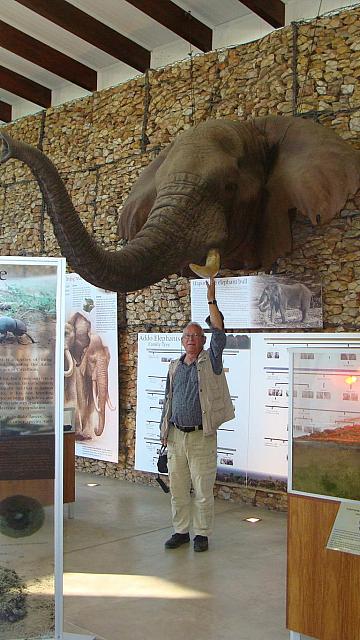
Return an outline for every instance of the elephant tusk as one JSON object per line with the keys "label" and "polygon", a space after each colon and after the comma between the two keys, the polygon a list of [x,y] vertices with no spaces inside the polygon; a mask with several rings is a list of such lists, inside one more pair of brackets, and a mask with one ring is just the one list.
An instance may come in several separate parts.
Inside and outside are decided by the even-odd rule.
{"label": "elephant tusk", "polygon": [[109,395],[108,394],[107,401],[107,405],[109,409],[109,410],[114,411],[115,411],[116,407],[112,405]]}
{"label": "elephant tusk", "polygon": [[73,375],[74,365],[72,357],[69,351],[70,350],[65,350],[65,358],[68,368],[66,371],[64,368],[64,376],[65,378],[70,377]]}
{"label": "elephant tusk", "polygon": [[98,414],[99,412],[100,414],[100,408],[98,399],[97,386],[96,382],[97,381],[93,380],[92,389],[93,393],[93,397],[95,408]]}
{"label": "elephant tusk", "polygon": [[207,255],[206,262],[205,266],[192,263],[189,264],[190,269],[197,275],[203,278],[215,277],[218,272],[220,268],[220,253],[218,249],[210,249]]}

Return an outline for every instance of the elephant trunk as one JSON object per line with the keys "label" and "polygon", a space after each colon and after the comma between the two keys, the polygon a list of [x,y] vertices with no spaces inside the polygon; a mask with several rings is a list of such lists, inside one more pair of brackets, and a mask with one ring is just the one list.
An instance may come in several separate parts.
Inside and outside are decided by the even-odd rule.
{"label": "elephant trunk", "polygon": [[[194,221],[194,208],[204,196],[206,185],[189,184],[188,192],[183,194],[183,177],[174,178],[172,184],[167,184],[157,198],[146,224],[131,242],[118,252],[106,251],[99,246],[86,230],[74,208],[70,198],[59,174],[52,162],[39,150],[27,144],[11,139],[6,133],[1,132],[5,147],[0,162],[4,162],[10,158],[17,158],[28,166],[38,182],[44,197],[54,231],[62,252],[73,269],[85,279],[96,286],[120,292],[137,290],[160,280],[168,274],[177,272],[189,261],[201,261],[206,245],[207,224],[202,231],[205,237],[199,237],[199,232]],[[220,242],[226,238],[226,231],[220,234]],[[214,211],[215,216],[219,218],[219,211]],[[209,229],[213,226],[210,220]]]}

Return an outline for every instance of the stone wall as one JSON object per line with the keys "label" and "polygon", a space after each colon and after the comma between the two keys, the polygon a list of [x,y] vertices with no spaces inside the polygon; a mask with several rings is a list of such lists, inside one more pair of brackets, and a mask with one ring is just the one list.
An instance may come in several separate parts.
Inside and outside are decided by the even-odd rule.
{"label": "stone wall", "polygon": [[[119,243],[116,231],[118,212],[134,180],[140,172],[179,131],[209,117],[248,118],[270,114],[300,115],[312,118],[333,129],[359,149],[360,111],[360,8],[354,8],[275,31],[259,41],[194,57],[184,62],[148,73],[122,85],[98,92],[89,97],[21,119],[6,127],[11,135],[40,147],[55,163],[87,228],[109,249],[116,249]],[[359,325],[360,278],[360,235],[359,198],[354,198],[340,215],[326,227],[313,229],[300,215],[294,224],[294,249],[291,255],[278,261],[275,271],[302,277],[315,276],[323,280],[325,331],[356,331]],[[189,282],[173,275],[154,286],[119,298],[120,392],[121,411],[120,426],[120,459],[118,465],[78,458],[78,468],[138,482],[153,482],[153,476],[134,472],[137,342],[138,331],[178,331],[190,317]],[[39,190],[28,170],[12,160],[0,169],[0,247],[2,255],[59,255],[59,249],[47,217]],[[281,508],[285,505],[284,495],[265,487],[251,488],[217,485],[216,492],[225,499],[239,500]]]}

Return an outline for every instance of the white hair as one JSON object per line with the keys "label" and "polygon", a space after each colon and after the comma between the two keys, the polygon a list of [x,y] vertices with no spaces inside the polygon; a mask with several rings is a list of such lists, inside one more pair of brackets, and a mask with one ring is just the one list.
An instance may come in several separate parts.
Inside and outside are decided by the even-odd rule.
{"label": "white hair", "polygon": [[191,326],[197,327],[200,331],[202,336],[205,336],[203,329],[199,323],[195,322],[190,322],[184,327],[183,332],[183,336],[184,336],[188,328]]}

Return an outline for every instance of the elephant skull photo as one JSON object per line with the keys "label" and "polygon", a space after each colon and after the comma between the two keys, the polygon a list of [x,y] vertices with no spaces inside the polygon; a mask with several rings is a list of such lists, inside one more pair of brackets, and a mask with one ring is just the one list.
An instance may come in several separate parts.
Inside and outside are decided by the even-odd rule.
{"label": "elephant skull photo", "polygon": [[42,191],[60,248],[73,270],[95,286],[119,292],[133,291],[150,285],[173,273],[190,274],[189,267],[197,276],[206,277],[216,274],[220,268],[237,269],[269,269],[276,259],[290,252],[292,247],[291,220],[295,210],[309,218],[313,225],[327,223],[343,208],[348,198],[356,193],[360,185],[360,153],[330,129],[301,118],[278,116],[269,116],[246,121],[225,119],[210,119],[182,132],[145,168],[133,187],[119,216],[119,234],[128,244],[118,251],[105,251],[86,230],[74,208],[64,185],[53,163],[38,149],[10,138],[7,133],[2,132],[3,148],[1,163],[13,158],[23,161],[32,171]]}

